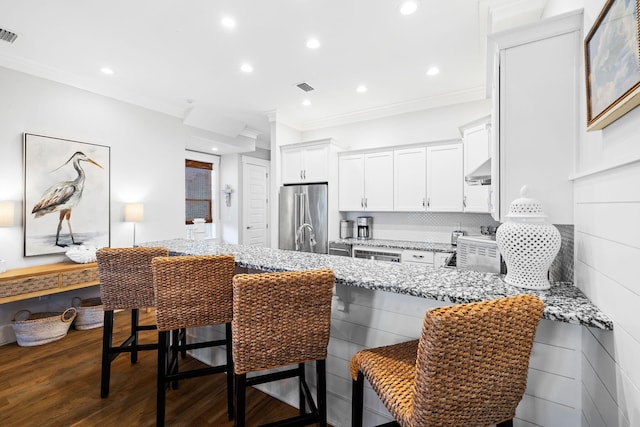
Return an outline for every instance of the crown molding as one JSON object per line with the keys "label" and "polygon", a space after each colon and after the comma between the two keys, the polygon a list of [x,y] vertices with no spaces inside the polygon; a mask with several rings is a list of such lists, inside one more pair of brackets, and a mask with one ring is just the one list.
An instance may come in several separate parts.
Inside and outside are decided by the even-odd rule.
{"label": "crown molding", "polygon": [[[461,103],[470,102],[486,99],[486,93],[484,85],[476,87],[434,96],[416,99],[347,113],[330,116],[320,119],[301,122],[296,128],[302,131],[306,131],[349,124],[357,122],[373,120],[403,114]],[[277,122],[281,122],[280,117]]]}

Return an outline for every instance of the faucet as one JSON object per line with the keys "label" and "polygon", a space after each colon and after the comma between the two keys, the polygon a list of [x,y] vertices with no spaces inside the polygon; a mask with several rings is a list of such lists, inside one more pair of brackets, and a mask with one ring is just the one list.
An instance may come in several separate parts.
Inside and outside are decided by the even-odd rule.
{"label": "faucet", "polygon": [[312,225],[308,223],[304,223],[296,230],[295,248],[297,251],[300,250],[300,246],[302,243],[302,234],[304,229],[307,228],[310,233],[310,237],[309,242],[312,249],[316,244],[315,233]]}

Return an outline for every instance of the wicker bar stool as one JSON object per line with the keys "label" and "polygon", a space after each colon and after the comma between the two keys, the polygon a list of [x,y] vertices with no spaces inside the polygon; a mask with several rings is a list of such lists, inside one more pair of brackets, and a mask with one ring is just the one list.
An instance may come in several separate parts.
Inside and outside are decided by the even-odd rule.
{"label": "wicker bar stool", "polygon": [[363,378],[367,380],[396,421],[388,425],[413,426],[511,426],[517,405],[522,398],[526,385],[529,361],[534,335],[543,310],[543,302],[531,294],[488,301],[433,309],[426,313],[420,339],[394,345],[359,351],[351,358],[350,372],[353,379],[352,426],[362,426],[363,394]]}
{"label": "wicker bar stool", "polygon": [[[145,344],[140,344],[138,340],[138,331],[155,329],[155,325],[139,325],[139,308],[155,307],[151,261],[155,256],[168,256],[168,250],[164,248],[101,248],[96,253],[100,283],[101,299],[103,303],[104,318],[102,352],[101,397],[106,398],[109,392],[111,364],[116,357],[122,353],[130,353],[131,364],[137,363],[138,351],[153,350],[157,349],[157,343]],[[130,336],[121,344],[117,346],[112,345],[113,332],[114,310],[129,309],[131,313],[131,329]]]}
{"label": "wicker bar stool", "polygon": [[[235,425],[241,427],[245,426],[246,387],[288,378],[298,378],[300,403],[299,415],[270,425],[305,425],[316,423],[326,427],[326,361],[330,327],[331,299],[335,277],[331,270],[311,270],[313,271],[235,275],[233,282],[233,355],[235,378]],[[305,363],[315,361],[317,379],[316,406],[305,378]],[[280,367],[290,367],[284,370],[247,377],[248,373],[262,371]],[[310,410],[307,414],[307,404]]]}
{"label": "wicker bar stool", "polygon": [[[233,256],[192,256],[155,258],[152,262],[156,303],[156,320],[158,332],[157,419],[156,425],[164,426],[166,390],[169,384],[184,379],[224,372],[227,374],[227,398],[229,419],[233,418],[233,364],[231,351],[232,287],[235,263]],[[180,372],[178,368],[178,353],[188,350],[226,345],[226,364]],[[226,326],[226,339],[189,343],[178,343],[177,334],[180,329],[222,324]]]}

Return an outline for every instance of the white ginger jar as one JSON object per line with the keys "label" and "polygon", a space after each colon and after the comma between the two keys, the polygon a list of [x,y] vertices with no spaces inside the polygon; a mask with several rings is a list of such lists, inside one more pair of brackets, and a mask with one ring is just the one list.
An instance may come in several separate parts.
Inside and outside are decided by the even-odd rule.
{"label": "white ginger jar", "polygon": [[559,251],[561,243],[561,236],[556,227],[547,223],[541,202],[535,199],[527,197],[527,187],[523,186],[520,192],[521,197],[513,201],[510,206],[509,212],[506,216],[507,221],[498,227],[496,234],[496,241],[507,267],[507,273],[504,279],[506,283],[522,288],[540,290],[549,289],[548,270]]}

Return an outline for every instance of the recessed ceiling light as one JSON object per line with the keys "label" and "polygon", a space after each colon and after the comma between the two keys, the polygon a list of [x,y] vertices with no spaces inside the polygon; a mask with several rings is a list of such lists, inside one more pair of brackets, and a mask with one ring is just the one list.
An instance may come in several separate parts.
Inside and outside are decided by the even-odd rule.
{"label": "recessed ceiling light", "polygon": [[103,74],[108,75],[113,75],[114,73],[113,69],[112,69],[108,67],[102,67],[100,70]]}
{"label": "recessed ceiling light", "polygon": [[400,13],[404,15],[408,15],[412,14],[417,10],[418,6],[418,2],[415,0],[411,0],[407,1],[404,1],[401,5],[400,9]]}
{"label": "recessed ceiling light", "polygon": [[302,101],[302,105],[305,106],[309,106],[311,105],[311,101],[307,99],[306,99]]}
{"label": "recessed ceiling light", "polygon": [[249,73],[251,73],[253,70],[253,68],[251,64],[245,63],[246,64],[242,64],[241,68],[240,68],[242,72]]}
{"label": "recessed ceiling light", "polygon": [[306,46],[310,49],[316,49],[320,47],[320,44],[319,40],[315,38],[311,38],[306,42]]}
{"label": "recessed ceiling light", "polygon": [[232,29],[236,27],[236,22],[232,17],[228,16],[224,16],[221,21],[222,26],[229,29]]}
{"label": "recessed ceiling light", "polygon": [[440,71],[439,68],[438,68],[434,66],[429,68],[426,73],[429,76],[434,76],[438,74],[439,74]]}
{"label": "recessed ceiling light", "polygon": [[212,147],[211,150],[212,151],[217,152],[215,151],[219,151],[220,150],[216,147]]}
{"label": "recessed ceiling light", "polygon": [[357,92],[359,93],[363,93],[367,92],[368,88],[364,85],[359,85],[356,89]]}

